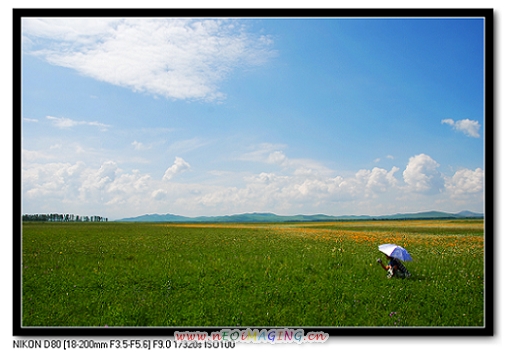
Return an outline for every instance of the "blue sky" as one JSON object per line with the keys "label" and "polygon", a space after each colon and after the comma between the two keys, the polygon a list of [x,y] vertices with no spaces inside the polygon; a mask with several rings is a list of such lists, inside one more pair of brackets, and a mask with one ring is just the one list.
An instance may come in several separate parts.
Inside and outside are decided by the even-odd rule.
{"label": "blue sky", "polygon": [[483,212],[484,150],[483,22],[479,19],[289,19],[106,19],[24,18],[23,23],[22,86],[22,199],[23,213],[69,213],[102,216],[115,219],[149,213],[171,213],[190,216],[232,214],[246,212],[273,212],[279,214],[365,214],[376,215],[433,210]]}

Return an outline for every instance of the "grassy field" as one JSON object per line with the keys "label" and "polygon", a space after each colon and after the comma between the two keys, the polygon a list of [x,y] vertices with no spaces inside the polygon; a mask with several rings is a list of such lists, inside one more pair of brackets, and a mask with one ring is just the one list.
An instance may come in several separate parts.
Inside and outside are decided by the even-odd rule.
{"label": "grassy field", "polygon": [[[238,327],[330,327],[425,326],[479,327],[484,325],[484,234],[482,220],[390,221],[272,224],[201,224],[111,223],[24,223],[22,231],[22,325],[26,327],[49,326],[87,327],[92,326],[159,326],[182,327],[199,326]],[[375,262],[378,257],[385,258],[377,249],[381,243],[395,243],[409,250],[414,260],[405,264],[413,275],[408,279],[386,279],[386,272]]]}

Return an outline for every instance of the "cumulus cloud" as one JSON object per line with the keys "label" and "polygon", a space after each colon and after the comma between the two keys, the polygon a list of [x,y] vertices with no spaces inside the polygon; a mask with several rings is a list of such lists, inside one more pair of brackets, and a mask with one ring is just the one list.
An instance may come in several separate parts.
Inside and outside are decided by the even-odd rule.
{"label": "cumulus cloud", "polygon": [[84,165],[81,161],[74,164],[68,163],[60,163],[29,163],[29,167],[23,168],[22,174],[23,190],[28,199],[43,199],[47,202],[49,200],[56,200],[63,202],[77,196],[77,190],[80,184],[79,179],[79,175],[84,169]]}
{"label": "cumulus cloud", "polygon": [[151,187],[152,180],[150,176],[137,170],[126,172],[120,169],[114,161],[107,161],[96,167],[86,166],[85,162],[67,163],[25,163],[22,170],[23,190],[23,201],[24,207],[37,213],[45,212],[102,213],[107,213],[106,208],[110,211],[109,206],[124,205],[133,206],[136,202],[141,206],[147,190]]}
{"label": "cumulus cloud", "polygon": [[362,169],[355,173],[353,176],[347,177],[338,176],[334,178],[327,178],[329,190],[333,197],[337,197],[340,199],[362,199],[373,198],[380,194],[384,194],[385,192],[394,190],[398,186],[398,181],[394,175],[400,168],[394,167],[389,171],[382,168],[374,167],[372,170]]}
{"label": "cumulus cloud", "polygon": [[440,191],[444,185],[443,178],[438,170],[439,164],[429,156],[425,154],[420,154],[410,158],[407,166],[403,173],[403,177],[405,182],[408,186],[409,191],[420,193],[436,193]]}
{"label": "cumulus cloud", "polygon": [[471,137],[478,138],[480,137],[479,130],[481,126],[478,121],[466,119],[455,121],[452,119],[443,119],[440,123],[445,124],[452,126],[456,130],[462,132],[466,135]]}
{"label": "cumulus cloud", "polygon": [[397,180],[393,175],[400,169],[394,166],[390,171],[380,168],[375,167],[370,171],[366,170],[361,172],[360,178],[365,182],[365,187],[372,191],[381,192],[386,192],[388,188],[397,185]]}
{"label": "cumulus cloud", "polygon": [[173,165],[166,170],[164,176],[163,175],[163,180],[169,180],[173,178],[176,174],[179,174],[185,171],[190,169],[190,164],[186,162],[183,158],[177,157],[176,157],[174,162]]}
{"label": "cumulus cloud", "polygon": [[450,192],[451,196],[456,198],[460,197],[464,197],[470,194],[482,193],[484,184],[484,171],[480,168],[476,168],[475,170],[465,169],[458,170],[453,176],[446,179],[445,185],[446,189]]}
{"label": "cumulus cloud", "polygon": [[261,64],[270,58],[274,53],[270,48],[273,39],[268,36],[248,33],[245,27],[233,20],[221,19],[189,19],[137,18],[115,19],[102,18],[72,19],[47,19],[28,18],[22,20],[25,52],[42,57],[51,64],[71,68],[86,76],[136,91],[177,99],[192,99],[215,100],[224,98],[224,94],[218,89],[218,84],[235,69],[240,66]]}
{"label": "cumulus cloud", "polygon": [[[409,205],[423,205],[423,209],[430,207],[436,209],[443,204],[453,209],[457,205],[467,209],[468,204],[481,205],[485,172],[480,167],[474,170],[462,169],[449,176],[442,175],[438,170],[439,164],[428,155],[422,154],[412,156],[400,176],[400,168],[394,166],[390,170],[376,167],[342,175],[338,172],[319,168],[320,162],[308,160],[304,167],[301,160],[293,161],[277,148],[263,154],[265,164],[255,164],[255,168],[265,166],[269,171],[229,171],[214,174],[212,183],[193,184],[186,181],[178,181],[176,176],[190,169],[190,164],[180,157],[176,157],[172,165],[167,168],[162,178],[155,178],[138,170],[125,171],[113,160],[105,161],[97,165],[89,166],[83,162],[69,163],[54,163],[45,159],[24,157],[23,170],[23,208],[37,212],[68,210],[79,215],[79,209],[87,209],[81,214],[90,214],[90,209],[110,218],[147,213],[175,213],[188,215],[225,214],[259,211],[269,211],[287,214],[305,213],[352,214],[381,214],[404,211],[399,203],[402,198],[412,201]],[[288,167],[268,163],[269,156],[276,151],[280,151],[277,155]]]}
{"label": "cumulus cloud", "polygon": [[102,164],[98,170],[94,170],[90,169],[86,170],[82,175],[82,182],[79,191],[81,200],[85,200],[90,198],[99,199],[103,197],[101,194],[102,192],[107,190],[107,188],[115,179],[117,174],[121,172],[116,163],[112,161],[107,161]]}
{"label": "cumulus cloud", "polygon": [[361,170],[351,177],[335,176],[329,176],[315,172],[304,174],[293,172],[282,175],[275,173],[269,173],[263,172],[246,178],[247,184],[244,189],[250,191],[244,195],[250,195],[257,203],[260,195],[265,204],[285,205],[287,209],[297,204],[302,205],[322,205],[348,201],[352,199],[367,199],[394,189],[397,185],[397,181],[394,175],[399,169],[394,167],[389,171],[379,168],[374,168],[370,170]]}

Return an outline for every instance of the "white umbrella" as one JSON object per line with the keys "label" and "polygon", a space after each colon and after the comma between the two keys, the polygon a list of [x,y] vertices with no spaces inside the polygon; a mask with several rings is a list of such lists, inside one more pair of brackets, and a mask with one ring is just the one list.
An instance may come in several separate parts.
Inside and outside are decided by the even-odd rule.
{"label": "white umbrella", "polygon": [[398,259],[402,261],[412,261],[411,255],[409,254],[407,250],[402,247],[395,244],[383,244],[378,246],[379,250],[388,256]]}

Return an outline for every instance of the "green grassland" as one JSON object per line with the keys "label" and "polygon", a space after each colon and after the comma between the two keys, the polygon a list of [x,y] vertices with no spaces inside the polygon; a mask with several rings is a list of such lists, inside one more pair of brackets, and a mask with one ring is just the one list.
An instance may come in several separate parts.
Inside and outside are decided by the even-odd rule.
{"label": "green grassland", "polygon": [[[269,224],[193,224],[123,223],[24,223],[22,230],[22,326],[27,327],[98,327],[103,326],[196,327],[317,327],[401,327],[480,327],[484,325],[484,257],[483,220],[446,220],[442,221],[387,221]],[[387,279],[385,271],[375,262],[378,257],[385,257],[376,250],[380,243],[396,243],[407,248],[415,260],[406,264],[413,277],[406,279]]]}

